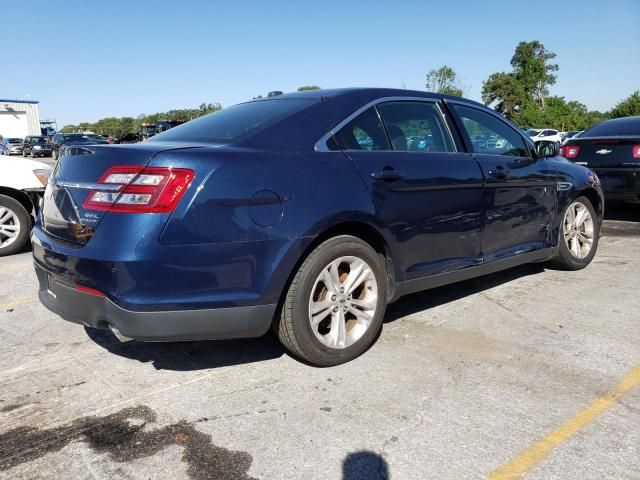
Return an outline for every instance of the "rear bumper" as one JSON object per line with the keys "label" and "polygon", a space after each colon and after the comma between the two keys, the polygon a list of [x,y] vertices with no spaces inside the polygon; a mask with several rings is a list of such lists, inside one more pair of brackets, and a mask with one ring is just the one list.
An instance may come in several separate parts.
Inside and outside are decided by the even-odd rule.
{"label": "rear bumper", "polygon": [[143,312],[126,310],[105,297],[77,291],[72,287],[62,283],[49,274],[36,263],[35,268],[39,283],[39,299],[44,306],[64,319],[71,322],[101,329],[115,328],[124,336],[139,340],[148,341],[200,340],[257,337],[264,334],[269,329],[277,304],[207,309]]}
{"label": "rear bumper", "polygon": [[640,203],[640,191],[636,192],[627,192],[609,191],[605,191],[605,197],[607,201],[614,202],[625,202]]}
{"label": "rear bumper", "polygon": [[640,202],[640,169],[636,168],[593,168],[601,181],[606,200],[611,201]]}

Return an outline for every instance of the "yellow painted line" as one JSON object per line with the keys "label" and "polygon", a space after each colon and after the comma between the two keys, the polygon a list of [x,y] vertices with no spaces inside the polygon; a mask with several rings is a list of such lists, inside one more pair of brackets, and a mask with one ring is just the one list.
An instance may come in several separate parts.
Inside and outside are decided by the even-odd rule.
{"label": "yellow painted line", "polygon": [[529,471],[552,452],[554,448],[569,439],[582,429],[592,422],[608,408],[612,406],[621,396],[640,384],[640,364],[631,370],[616,386],[614,390],[596,400],[566,423],[553,431],[525,450],[518,456],[493,472],[488,476],[488,480],[506,480],[517,479]]}
{"label": "yellow painted line", "polygon": [[27,297],[23,298],[20,298],[15,300],[11,302],[5,303],[0,304],[0,310],[13,307],[16,306],[25,304],[34,303],[37,301],[37,298],[31,297]]}

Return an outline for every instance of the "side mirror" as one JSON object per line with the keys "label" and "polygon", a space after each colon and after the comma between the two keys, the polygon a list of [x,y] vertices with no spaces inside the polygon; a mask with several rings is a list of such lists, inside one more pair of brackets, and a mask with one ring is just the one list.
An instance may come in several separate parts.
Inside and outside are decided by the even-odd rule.
{"label": "side mirror", "polygon": [[540,141],[535,143],[535,148],[536,154],[538,158],[542,158],[555,157],[559,155],[559,147],[558,143],[550,141]]}

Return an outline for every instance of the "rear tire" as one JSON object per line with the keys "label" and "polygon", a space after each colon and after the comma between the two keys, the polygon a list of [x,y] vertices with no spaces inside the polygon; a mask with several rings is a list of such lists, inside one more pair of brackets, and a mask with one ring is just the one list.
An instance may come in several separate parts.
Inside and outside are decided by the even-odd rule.
{"label": "rear tire", "polygon": [[580,196],[569,203],[560,216],[558,247],[555,256],[547,263],[548,267],[561,270],[580,270],[589,265],[594,257],[597,249],[600,232],[600,225],[594,208],[587,197]]}
{"label": "rear tire", "polygon": [[18,201],[10,197],[4,195],[0,195],[0,257],[16,253],[23,249],[29,239],[29,234],[31,227],[31,217],[29,213]]}
{"label": "rear tire", "polygon": [[329,239],[313,250],[300,267],[292,281],[283,303],[281,313],[274,323],[275,332],[282,343],[292,354],[318,366],[332,366],[350,361],[365,352],[374,342],[381,328],[386,308],[387,282],[386,270],[380,255],[364,241],[352,236],[344,235]]}

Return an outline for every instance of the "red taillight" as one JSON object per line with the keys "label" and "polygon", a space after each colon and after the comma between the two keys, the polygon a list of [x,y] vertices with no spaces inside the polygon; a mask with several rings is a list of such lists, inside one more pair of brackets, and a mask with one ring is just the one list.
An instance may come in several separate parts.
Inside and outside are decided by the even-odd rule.
{"label": "red taillight", "polygon": [[570,145],[566,145],[562,147],[560,154],[564,157],[568,159],[572,159],[577,157],[579,153],[580,149],[580,147],[578,146]]}
{"label": "red taillight", "polygon": [[637,145],[633,146],[633,157],[636,158],[640,158],[640,145]]}
{"label": "red taillight", "polygon": [[91,288],[80,284],[76,284],[74,288],[75,290],[79,292],[96,296],[101,297],[106,297],[106,295],[102,292],[96,289]]}
{"label": "red taillight", "polygon": [[90,191],[83,204],[84,209],[124,213],[160,213],[173,211],[194,177],[194,171],[187,169],[156,167],[145,168],[141,166],[115,166],[108,169],[97,182],[104,185],[104,189],[98,188]]}

